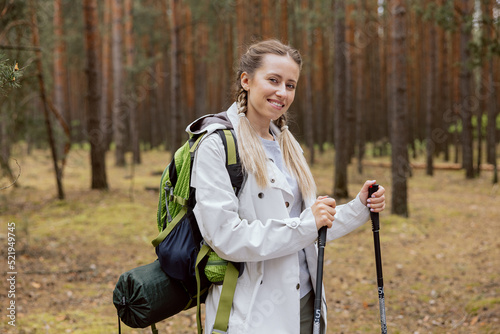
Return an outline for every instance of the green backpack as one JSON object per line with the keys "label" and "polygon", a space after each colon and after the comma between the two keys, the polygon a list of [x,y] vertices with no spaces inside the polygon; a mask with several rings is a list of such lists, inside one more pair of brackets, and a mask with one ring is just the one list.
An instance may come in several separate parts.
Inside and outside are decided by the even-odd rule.
{"label": "green backpack", "polygon": [[121,321],[133,328],[143,328],[151,326],[153,333],[158,333],[155,324],[182,311],[197,305],[197,317],[198,333],[202,333],[200,306],[205,300],[209,287],[213,284],[222,284],[222,290],[212,333],[223,333],[227,331],[231,307],[237,280],[243,269],[243,264],[230,262],[221,258],[204,242],[198,227],[193,211],[195,204],[195,189],[190,186],[194,156],[200,142],[207,132],[206,128],[211,124],[221,124],[224,129],[214,131],[221,137],[226,153],[226,167],[234,191],[237,197],[244,179],[237,149],[237,142],[227,114],[223,113],[202,117],[190,126],[192,134],[188,141],[176,152],[172,161],[164,171],[161,180],[157,219],[159,234],[152,242],[156,249],[158,260],[146,265],[131,269],[120,276],[113,292],[113,302],[117,310],[119,334],[121,331]]}
{"label": "green backpack", "polygon": [[[193,211],[196,202],[195,195],[195,189],[190,185],[194,156],[200,142],[207,132],[202,131],[190,137],[186,143],[176,151],[171,163],[165,168],[161,178],[157,218],[159,234],[152,242],[157,254],[162,270],[170,277],[180,282],[190,296],[190,300],[184,309],[197,305],[197,316],[198,332],[201,334],[200,305],[204,300],[211,284],[222,284],[222,292],[214,326],[214,331],[226,332],[237,279],[243,268],[243,264],[229,262],[221,258],[204,242],[198,227]],[[226,129],[215,130],[220,137],[224,145],[226,156],[226,167],[234,191],[237,196],[243,182],[243,174],[238,154],[236,138],[225,113],[214,115],[208,115],[200,120],[202,124],[219,123],[222,119]]]}

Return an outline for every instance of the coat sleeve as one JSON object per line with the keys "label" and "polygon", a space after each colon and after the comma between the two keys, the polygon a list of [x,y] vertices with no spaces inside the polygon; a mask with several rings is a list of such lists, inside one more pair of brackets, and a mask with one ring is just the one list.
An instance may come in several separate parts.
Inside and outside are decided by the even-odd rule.
{"label": "coat sleeve", "polygon": [[358,196],[347,204],[339,205],[336,207],[337,211],[334,222],[333,223],[332,228],[328,229],[327,240],[330,241],[341,237],[351,232],[361,226],[368,221],[369,217],[369,211],[366,206],[364,206],[360,200]]}
{"label": "coat sleeve", "polygon": [[194,160],[192,179],[192,185],[196,190],[196,203],[194,211],[201,233],[205,241],[224,259],[237,262],[249,262],[266,260],[296,253],[300,250],[313,243],[317,237],[317,232],[314,217],[310,209],[306,209],[299,218],[268,219],[264,221],[241,219],[239,215],[239,205],[253,205],[249,203],[240,203],[231,186],[230,179],[225,166],[225,153],[221,139],[215,135],[209,135],[201,142]]}

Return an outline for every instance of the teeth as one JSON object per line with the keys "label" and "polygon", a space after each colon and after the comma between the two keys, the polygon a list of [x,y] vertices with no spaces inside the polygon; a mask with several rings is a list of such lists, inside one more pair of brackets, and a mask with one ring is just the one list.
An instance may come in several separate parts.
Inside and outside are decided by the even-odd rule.
{"label": "teeth", "polygon": [[279,107],[282,107],[285,106],[277,102],[271,101],[270,102],[270,103],[275,105]]}

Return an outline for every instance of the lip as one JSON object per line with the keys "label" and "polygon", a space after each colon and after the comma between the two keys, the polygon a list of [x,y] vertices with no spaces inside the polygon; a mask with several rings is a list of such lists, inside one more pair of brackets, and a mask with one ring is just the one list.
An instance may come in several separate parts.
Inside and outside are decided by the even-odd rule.
{"label": "lip", "polygon": [[[282,110],[280,109],[284,108],[285,104],[280,101],[271,99],[266,100],[268,101],[271,106],[278,110]],[[277,105],[278,104],[280,105]]]}

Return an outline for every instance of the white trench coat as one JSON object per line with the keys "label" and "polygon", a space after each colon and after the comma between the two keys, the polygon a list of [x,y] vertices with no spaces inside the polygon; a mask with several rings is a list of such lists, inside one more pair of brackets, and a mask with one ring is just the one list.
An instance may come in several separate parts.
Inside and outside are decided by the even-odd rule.
{"label": "white trench coat", "polygon": [[[195,157],[191,184],[196,188],[196,204],[194,211],[204,240],[223,258],[230,261],[246,263],[243,273],[238,279],[229,321],[228,334],[300,334],[300,314],[299,251],[305,249],[307,263],[315,289],[317,262],[317,248],[315,244],[318,234],[313,214],[310,207],[316,198],[305,199],[303,205],[304,209],[299,218],[290,218],[287,203],[293,203],[293,195],[284,175],[270,159],[267,164],[270,186],[264,190],[259,187],[253,175],[248,175],[238,196],[234,194],[225,165],[225,151],[220,137],[216,135],[206,135],[200,144]],[[333,227],[328,230],[327,240],[331,240],[345,235],[362,225],[369,219],[369,212],[357,197],[348,204],[338,206]],[[210,288],[206,303],[205,331],[211,334],[221,291],[221,285],[214,285]],[[233,104],[227,113],[236,131],[238,131],[237,105]],[[326,306],[325,293],[323,288],[322,316],[326,325]],[[208,127],[209,134],[221,126],[215,123]],[[279,130],[271,123],[274,133],[278,134]]]}

